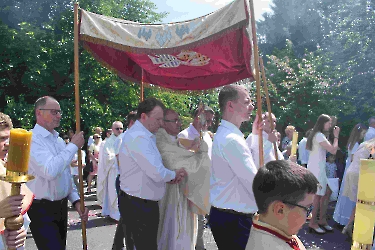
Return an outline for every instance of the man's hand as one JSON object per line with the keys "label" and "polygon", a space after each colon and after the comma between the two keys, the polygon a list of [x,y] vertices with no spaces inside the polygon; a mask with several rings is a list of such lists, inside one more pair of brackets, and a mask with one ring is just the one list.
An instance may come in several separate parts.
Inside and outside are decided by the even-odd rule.
{"label": "man's hand", "polygon": [[340,128],[337,126],[335,126],[333,130],[333,134],[335,138],[338,138],[340,132]]}
{"label": "man's hand", "polygon": [[79,215],[81,219],[81,220],[86,222],[88,221],[88,217],[89,209],[86,207],[85,206],[84,210],[83,214],[80,207],[80,201],[79,201],[75,203],[75,208]]}
{"label": "man's hand", "polygon": [[257,135],[259,135],[261,130],[262,130],[263,122],[263,120],[259,118],[258,114],[256,114],[256,116],[252,126],[252,134]]}
{"label": "man's hand", "polygon": [[277,136],[277,132],[276,130],[272,131],[274,132],[268,133],[268,141],[272,142],[270,143],[277,142],[278,138]]}
{"label": "man's hand", "polygon": [[72,143],[76,145],[79,149],[82,148],[85,142],[83,135],[83,131],[82,131],[78,133],[77,133],[72,137],[71,142]]}
{"label": "man's hand", "polygon": [[24,245],[25,243],[27,233],[23,225],[20,230],[14,231],[10,231],[6,229],[4,232],[4,235],[6,240],[6,244],[8,247],[9,248],[16,249]]}
{"label": "man's hand", "polygon": [[19,215],[21,212],[22,201],[24,197],[24,195],[18,195],[16,196],[9,196],[4,199],[0,202],[0,218],[6,218]]}
{"label": "man's hand", "polygon": [[176,175],[175,179],[167,183],[172,184],[177,184],[181,182],[187,175],[187,173],[185,169],[184,168],[180,168],[182,169],[175,170]]}

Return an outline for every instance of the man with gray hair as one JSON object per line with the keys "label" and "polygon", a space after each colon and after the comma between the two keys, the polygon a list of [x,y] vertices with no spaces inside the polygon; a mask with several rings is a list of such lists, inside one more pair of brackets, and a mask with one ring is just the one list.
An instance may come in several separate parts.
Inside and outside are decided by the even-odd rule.
{"label": "man with gray hair", "polygon": [[364,141],[367,141],[373,138],[375,138],[375,116],[374,116],[370,118],[369,118],[368,122],[369,124],[369,128],[366,133],[364,139]]}
{"label": "man with gray hair", "polygon": [[106,141],[103,148],[102,154],[103,164],[100,166],[103,168],[98,171],[98,177],[97,192],[98,200],[102,202],[102,216],[108,216],[114,220],[119,221],[120,217],[118,206],[118,198],[116,190],[116,178],[119,172],[116,156],[115,142],[117,138],[123,131],[123,123],[119,121],[115,121],[112,125],[112,134]]}

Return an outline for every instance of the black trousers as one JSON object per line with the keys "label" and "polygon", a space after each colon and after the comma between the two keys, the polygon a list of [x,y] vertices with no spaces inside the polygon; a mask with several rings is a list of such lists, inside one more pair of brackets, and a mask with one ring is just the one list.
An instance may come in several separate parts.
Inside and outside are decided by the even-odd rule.
{"label": "black trousers", "polygon": [[66,247],[67,230],[68,212],[68,199],[67,198],[57,201],[51,201],[43,199],[41,200],[34,200],[29,210],[28,209],[28,214],[31,220],[30,228],[35,242],[38,250],[48,250],[52,249],[57,250],[64,250]]}
{"label": "black trousers", "polygon": [[[125,238],[126,245],[126,249],[129,250],[134,250],[134,243],[131,235],[130,230],[126,230],[126,226],[123,220],[122,216],[120,216],[120,219],[116,228],[112,250],[121,250],[124,246],[124,240]],[[119,179],[120,175],[118,175],[116,179],[116,191],[118,196],[118,200],[120,200],[119,194],[120,188],[120,183]]]}
{"label": "black trousers", "polygon": [[252,224],[252,214],[245,214],[233,211],[234,210],[227,210],[219,209],[213,206],[212,206],[210,211],[209,222],[212,233],[219,250],[245,250],[247,242],[249,237],[250,231]]}
{"label": "black trousers", "polygon": [[131,196],[120,190],[119,197],[120,208],[120,212],[122,219],[122,223],[125,224],[127,233],[130,233],[133,238],[135,246],[137,250],[157,250],[157,237],[159,221],[159,206],[157,201],[142,199],[137,197]]}

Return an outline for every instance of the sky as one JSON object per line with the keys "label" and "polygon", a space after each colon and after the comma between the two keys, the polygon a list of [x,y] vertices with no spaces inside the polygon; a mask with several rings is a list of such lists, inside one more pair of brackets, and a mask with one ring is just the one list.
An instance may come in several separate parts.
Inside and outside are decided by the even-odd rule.
{"label": "sky", "polygon": [[[157,12],[162,12],[164,11],[169,12],[168,16],[161,21],[164,23],[175,22],[193,19],[210,13],[223,7],[227,4],[233,0],[151,0],[151,2],[155,3],[157,7]],[[255,17],[257,21],[262,18],[262,13],[267,12],[271,12],[270,5],[272,1],[270,0],[253,0],[254,4]]]}

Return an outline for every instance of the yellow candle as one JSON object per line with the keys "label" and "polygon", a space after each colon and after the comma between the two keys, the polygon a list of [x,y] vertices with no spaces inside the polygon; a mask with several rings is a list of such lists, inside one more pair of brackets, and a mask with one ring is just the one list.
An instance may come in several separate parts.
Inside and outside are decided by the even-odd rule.
{"label": "yellow candle", "polygon": [[17,172],[28,172],[28,167],[30,152],[31,140],[32,136],[32,132],[22,129],[17,128],[15,129],[11,129],[10,134],[9,146],[9,150],[7,160],[7,170]]}
{"label": "yellow candle", "polygon": [[294,131],[293,134],[292,143],[291,156],[295,156],[296,155],[297,147],[298,136],[298,132]]}
{"label": "yellow candle", "polygon": [[[358,201],[356,207],[355,222],[354,227],[353,238],[353,242],[370,245],[373,243],[373,236],[375,220],[375,189],[368,187],[369,183],[375,183],[375,161],[373,160],[362,159],[361,162],[359,178],[358,185],[358,193],[357,197]],[[352,249],[358,249],[353,246]]]}

